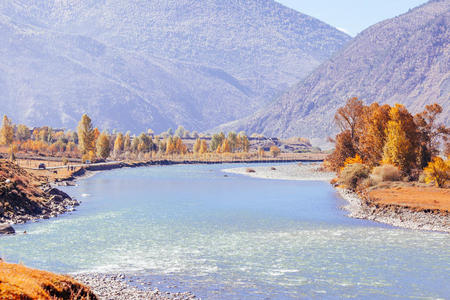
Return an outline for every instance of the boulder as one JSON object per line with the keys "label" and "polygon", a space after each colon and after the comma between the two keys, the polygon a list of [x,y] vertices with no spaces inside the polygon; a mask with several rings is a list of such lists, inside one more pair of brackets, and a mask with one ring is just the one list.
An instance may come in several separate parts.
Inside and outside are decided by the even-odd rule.
{"label": "boulder", "polygon": [[0,234],[15,234],[15,231],[13,227],[9,224],[0,224]]}
{"label": "boulder", "polygon": [[70,198],[70,196],[62,191],[58,189],[54,188],[52,188],[46,192],[51,195],[56,195],[60,196],[64,199],[66,198]]}

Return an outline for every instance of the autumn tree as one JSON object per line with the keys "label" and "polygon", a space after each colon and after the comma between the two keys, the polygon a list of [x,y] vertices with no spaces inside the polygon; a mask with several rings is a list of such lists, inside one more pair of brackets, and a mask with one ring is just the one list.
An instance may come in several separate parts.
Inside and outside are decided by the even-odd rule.
{"label": "autumn tree", "polygon": [[231,151],[229,152],[234,152],[238,146],[239,142],[238,141],[238,135],[234,132],[229,132],[227,138],[230,148]]}
{"label": "autumn tree", "polygon": [[130,151],[134,152],[135,153],[139,152],[138,151],[139,143],[139,139],[134,134],[133,137],[131,139]]}
{"label": "autumn tree", "polygon": [[16,134],[16,138],[21,141],[25,141],[31,138],[31,132],[29,128],[26,125],[20,124],[17,127]]}
{"label": "autumn tree", "polygon": [[197,154],[200,152],[201,145],[201,141],[198,137],[195,143],[194,142],[193,151],[196,155]]}
{"label": "autumn tree", "polygon": [[429,162],[427,167],[424,169],[425,179],[426,183],[434,183],[438,187],[444,187],[449,179],[450,181],[450,161],[448,158],[445,162],[441,157],[434,157],[431,162]]}
{"label": "autumn tree", "polygon": [[217,150],[217,148],[221,146],[222,145],[224,140],[225,140],[225,134],[222,132],[218,134],[214,134],[211,139],[210,147],[213,152]]}
{"label": "autumn tree", "polygon": [[180,138],[184,136],[185,130],[183,126],[178,126],[178,127],[175,132],[174,135],[176,137],[180,137]]}
{"label": "autumn tree", "polygon": [[199,151],[200,154],[204,154],[207,153],[208,149],[208,146],[205,140],[201,140],[201,143]]}
{"label": "autumn tree", "polygon": [[95,137],[91,119],[85,114],[84,114],[78,124],[77,132],[78,134],[78,147],[81,154],[84,155],[92,151],[94,151],[94,143]]}
{"label": "autumn tree", "polygon": [[151,138],[147,135],[145,133],[141,133],[138,138],[139,142],[138,143],[138,151],[143,153],[147,153],[151,151],[153,143]]}
{"label": "autumn tree", "polygon": [[228,139],[224,139],[223,143],[221,147],[221,153],[231,153],[232,151],[232,149],[230,143]]}
{"label": "autumn tree", "polygon": [[369,106],[365,106],[363,110],[363,115],[361,119],[362,123],[360,127],[362,128],[358,138],[358,149],[353,149],[353,152],[357,152],[361,155],[365,162],[371,166],[375,166],[382,160],[385,141],[386,143],[386,127],[390,119],[389,113],[390,109],[390,105],[384,105],[380,106],[378,103],[374,103]]}
{"label": "autumn tree", "polygon": [[105,159],[109,157],[110,153],[110,141],[107,132],[103,131],[99,136],[96,142],[96,152],[97,156],[103,159]]}
{"label": "autumn tree", "polygon": [[386,130],[386,142],[384,146],[383,157],[383,163],[395,165],[403,171],[407,173],[416,166],[417,132],[413,117],[403,105],[397,104],[391,108],[389,113],[390,117],[390,120],[387,125]]}
{"label": "autumn tree", "polygon": [[124,137],[124,151],[129,151],[131,147],[131,142],[130,131],[127,131]]}
{"label": "autumn tree", "polygon": [[12,144],[14,139],[14,128],[12,123],[10,119],[5,115],[4,115],[2,123],[2,126],[0,130],[0,144],[2,145],[6,145],[8,146]]}
{"label": "autumn tree", "polygon": [[276,146],[274,145],[270,147],[270,152],[272,156],[272,157],[276,158],[281,152],[281,150]]}
{"label": "autumn tree", "polygon": [[328,156],[327,160],[334,171],[338,171],[342,168],[347,157],[354,157],[357,153],[359,141],[359,133],[361,130],[361,123],[364,107],[362,101],[355,97],[348,100],[345,106],[338,109],[335,115],[334,120],[337,126],[340,128],[341,132],[337,135],[335,140],[331,140],[335,143],[335,148],[332,154]]}
{"label": "autumn tree", "polygon": [[262,147],[258,147],[258,155],[261,159],[262,158],[265,156],[265,151]]}
{"label": "autumn tree", "polygon": [[330,165],[331,169],[335,171],[339,171],[345,164],[345,160],[349,157],[354,157],[357,153],[353,143],[350,130],[346,130],[340,133],[336,136],[335,143],[335,148],[333,152],[327,157],[327,161]]}
{"label": "autumn tree", "polygon": [[119,132],[116,137],[114,143],[114,151],[117,153],[121,153],[124,149],[124,139],[123,134]]}
{"label": "autumn tree", "polygon": [[442,124],[437,124],[436,120],[443,110],[441,106],[436,104],[426,106],[424,111],[414,116],[414,121],[417,127],[419,144],[418,153],[417,157],[419,166],[423,169],[430,162],[432,157],[438,155],[439,151],[440,141],[446,142],[450,134],[450,128]]}
{"label": "autumn tree", "polygon": [[360,124],[360,120],[362,116],[363,112],[363,106],[364,108],[363,102],[356,97],[353,97],[347,101],[346,105],[338,109],[336,113],[334,118],[335,122],[341,130],[343,132],[349,129],[352,140],[354,140],[357,134],[358,124]]}

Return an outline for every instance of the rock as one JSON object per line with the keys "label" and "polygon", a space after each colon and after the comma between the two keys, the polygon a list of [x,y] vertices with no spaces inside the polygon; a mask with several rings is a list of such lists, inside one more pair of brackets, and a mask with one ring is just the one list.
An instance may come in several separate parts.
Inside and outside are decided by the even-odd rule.
{"label": "rock", "polygon": [[0,234],[15,234],[15,231],[13,227],[9,224],[3,224],[1,225],[0,226]]}
{"label": "rock", "polygon": [[70,196],[65,193],[64,192],[60,190],[55,188],[52,188],[48,190],[47,193],[51,195],[58,195],[62,197],[63,199],[68,198],[70,198]]}

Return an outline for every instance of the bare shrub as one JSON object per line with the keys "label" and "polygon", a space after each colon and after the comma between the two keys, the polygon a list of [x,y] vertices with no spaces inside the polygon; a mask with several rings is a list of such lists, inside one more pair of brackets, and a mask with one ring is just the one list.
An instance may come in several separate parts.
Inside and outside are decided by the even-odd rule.
{"label": "bare shrub", "polygon": [[402,174],[401,172],[398,168],[393,165],[389,164],[384,164],[386,165],[379,166],[374,168],[372,172],[372,176],[371,176],[374,181],[378,183],[380,182],[391,181],[401,181],[402,179]]}
{"label": "bare shrub", "polygon": [[350,164],[344,167],[340,173],[339,176],[339,183],[344,185],[351,189],[355,190],[361,182],[364,179],[368,178],[370,173],[370,168],[367,166],[363,164],[357,163],[353,164]]}

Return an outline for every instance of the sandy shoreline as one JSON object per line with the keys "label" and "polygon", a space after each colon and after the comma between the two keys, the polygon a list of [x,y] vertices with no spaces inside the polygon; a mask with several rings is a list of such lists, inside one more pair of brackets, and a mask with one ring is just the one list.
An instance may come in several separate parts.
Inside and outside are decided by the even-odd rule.
{"label": "sandy shoreline", "polygon": [[[373,206],[368,204],[364,201],[355,193],[347,189],[337,188],[338,194],[348,203],[342,208],[349,212],[348,216],[354,218],[371,220],[377,222],[408,229],[434,231],[450,233],[450,216],[446,216],[420,211],[413,211],[405,207],[386,208]],[[262,166],[247,168],[240,168],[224,169],[223,172],[244,175],[257,178],[283,180],[316,181],[329,181],[337,175],[331,172],[321,172],[316,164],[304,164],[300,165],[294,164],[288,164],[286,165],[278,165],[271,166]],[[249,174],[248,169],[255,170]]]}

